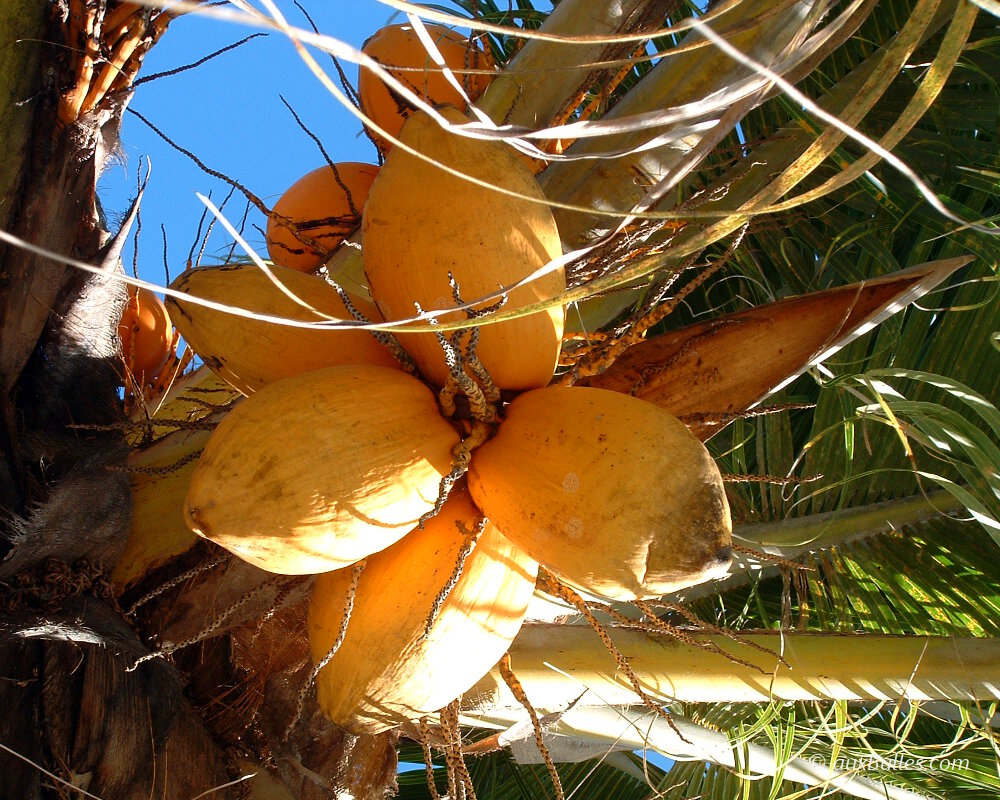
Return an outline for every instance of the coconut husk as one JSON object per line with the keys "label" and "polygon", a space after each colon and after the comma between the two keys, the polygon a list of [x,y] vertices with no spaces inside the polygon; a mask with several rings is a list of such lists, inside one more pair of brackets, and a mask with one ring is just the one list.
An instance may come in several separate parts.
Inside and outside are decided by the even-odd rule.
{"label": "coconut husk", "polygon": [[778,301],[668,332],[632,345],[601,374],[579,380],[577,385],[598,387],[629,394],[655,404],[684,419],[703,440],[716,431],[729,414],[745,411],[801,374],[933,288],[972,259],[958,258],[919,265],[884,277]]}

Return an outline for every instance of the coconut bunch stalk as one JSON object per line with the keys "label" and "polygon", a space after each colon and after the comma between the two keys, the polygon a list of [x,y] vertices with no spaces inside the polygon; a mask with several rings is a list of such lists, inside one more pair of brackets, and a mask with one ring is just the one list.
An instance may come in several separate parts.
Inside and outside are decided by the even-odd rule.
{"label": "coconut bunch stalk", "polygon": [[[567,474],[583,477],[582,508],[554,507],[544,533],[517,523],[489,493],[505,466],[487,477],[489,445],[470,453],[482,506],[503,522],[483,536],[483,555],[508,526],[518,544],[504,544],[509,555],[493,559],[517,587],[516,611],[496,611],[512,620],[482,648],[483,661],[467,661],[462,679],[450,674],[428,677],[424,690],[399,676],[400,664],[424,663],[408,645],[395,646],[403,655],[370,658],[388,677],[362,674],[341,704],[321,680],[320,703],[336,722],[367,731],[363,707],[390,708],[389,719],[414,719],[450,702],[463,687],[471,686],[502,654],[519,627],[534,584],[534,553],[546,539],[554,546],[544,551],[550,568],[592,592],[614,596],[646,596],[710,578],[729,565],[728,511],[718,471],[700,443],[669,415],[644,402],[592,389],[542,389],[552,378],[561,337],[562,309],[558,308],[485,327],[477,341],[422,335],[424,347],[408,346],[425,381],[447,388],[453,380],[471,403],[481,397],[487,407],[469,421],[507,432],[524,481],[559,470],[564,494]],[[424,383],[400,370],[368,364],[310,369],[268,384],[230,412],[213,433],[190,480],[184,509],[188,527],[260,568],[282,574],[325,573],[313,593],[313,607],[337,602],[345,609],[340,622],[313,628],[314,656],[320,664],[344,625],[356,651],[365,650],[366,618],[386,615],[364,611],[351,627],[344,583],[364,558],[377,576],[383,554],[434,540],[430,529],[441,516],[452,540],[457,526],[447,503],[438,511],[460,458],[459,433],[468,427],[438,404]],[[454,305],[468,286],[476,296],[496,292],[544,267],[562,251],[550,210],[536,187],[530,164],[497,142],[470,147],[421,113],[405,122],[399,141],[431,160],[430,168],[403,148],[394,148],[372,186],[364,211],[363,242],[371,293],[383,313],[390,316],[398,297],[429,306],[435,293],[450,291]],[[676,442],[666,453],[675,460],[682,451],[697,466],[658,503],[652,517],[614,511],[620,522],[602,539],[604,495],[591,489],[602,481],[607,487],[642,452],[655,450],[660,437]],[[444,598],[436,578],[427,589],[442,608],[419,614],[427,629],[421,640],[436,642],[435,633],[487,626],[476,620],[475,605],[462,602],[464,582],[478,587],[476,550]],[[571,402],[555,406],[570,419],[558,438],[584,428],[596,435],[554,448],[522,431],[510,416],[520,401],[546,406],[567,395]],[[516,482],[504,488],[531,517],[555,500],[542,493],[518,499]],[[439,186],[445,207],[430,216],[415,202],[418,189]],[[448,235],[460,213],[466,208],[484,209],[461,242]],[[644,464],[637,481],[650,496],[666,472],[662,455],[655,468]],[[662,525],[665,508],[682,520],[694,515],[692,524],[679,533]],[[399,259],[400,243],[415,230],[423,237],[408,259]],[[612,403],[589,414],[571,412],[574,399]],[[652,439],[616,439],[613,431],[633,424]],[[413,684],[416,697],[391,700],[385,687]],[[455,663],[444,643],[426,655],[427,662]],[[455,553],[447,549],[431,576],[455,569]],[[505,411],[498,390],[528,390]],[[513,290],[505,299],[514,307],[539,299]],[[546,297],[558,298],[562,273],[554,268]],[[615,572],[622,548],[628,551],[630,578]],[[550,534],[556,528],[569,530],[569,547]],[[618,401],[632,407],[637,419],[625,421]],[[427,559],[410,555],[392,563],[414,565]],[[445,636],[446,641],[469,639],[469,632]],[[678,561],[677,546],[689,547],[691,554]],[[497,592],[493,578],[477,591]],[[367,581],[357,588],[363,598],[372,592]],[[202,274],[224,281],[225,272],[217,270]],[[455,177],[439,168],[442,161],[459,175]],[[627,532],[630,543],[610,542]],[[673,559],[668,584],[662,574]],[[543,431],[554,418],[541,416]],[[471,171],[485,187],[468,180]],[[466,119],[447,111],[454,123]]]}
{"label": "coconut bunch stalk", "polygon": [[[213,436],[192,479],[185,510],[190,527],[264,569],[286,574],[318,572],[348,565],[393,543],[435,507],[439,482],[449,471],[451,451],[458,443],[456,431],[441,417],[430,393],[414,378],[392,369],[343,367],[307,372],[266,387],[228,416]],[[540,200],[504,213],[492,206],[457,253],[444,231],[462,208],[475,207],[483,192],[504,196],[430,167],[401,149],[391,152],[369,195],[364,221],[366,264],[374,298],[388,314],[397,297],[428,297],[460,281],[487,292],[491,280],[503,285],[543,266],[552,251],[523,249],[544,236],[557,241],[549,210]],[[706,504],[705,513],[696,512],[694,527],[676,535],[657,522],[623,514],[610,539],[628,530],[643,541],[639,549],[663,549],[653,560],[674,558],[677,543],[697,542],[698,553],[676,566],[670,587],[706,579],[728,564],[726,506],[720,478],[703,447],[673,419],[637,400],[622,402],[590,415],[607,426],[579,452],[554,450],[553,468],[571,476],[594,470],[581,496],[593,511],[583,530],[576,515],[562,519],[563,507],[545,527],[569,527],[576,537],[555,550],[583,550],[593,561],[582,574],[551,554],[544,560],[558,574],[570,574],[593,592],[645,596],[662,593],[661,566],[636,569],[630,584],[586,577],[607,572],[618,551],[607,552],[599,509],[607,497],[594,494],[594,486],[602,479],[608,486],[642,450],[655,450],[660,433],[701,466],[690,471],[691,482],[666,495],[657,509],[682,500],[673,513],[682,519],[694,512],[682,503]],[[514,389],[547,384],[553,374],[561,312],[512,319],[484,330],[476,352],[485,375],[484,392],[495,388],[493,375],[501,375],[500,388]],[[527,165],[495,143],[470,151],[445,149],[455,138],[428,118],[416,114],[404,126],[401,142],[459,162],[453,166],[496,170],[484,177],[516,191],[535,182]],[[447,383],[441,342],[425,333],[423,350],[410,345],[422,373],[433,383]],[[453,206],[428,219],[420,204],[401,205],[399,198],[415,198],[417,186],[432,186],[435,180],[446,182],[441,195]],[[428,237],[405,262],[399,258],[401,238],[418,229]],[[616,425],[652,435],[647,440],[605,444]],[[497,275],[503,254],[523,252],[520,275]],[[664,476],[662,466],[634,476],[651,493]],[[403,461],[411,451],[434,466],[418,477]],[[536,393],[525,395],[543,406],[564,393]],[[533,555],[535,531],[523,531],[518,541]],[[569,398],[609,398],[608,394],[571,389]],[[534,496],[523,513],[534,516],[547,500]],[[593,420],[582,415],[566,428],[593,428]],[[376,419],[355,398],[364,397],[382,411]],[[392,454],[374,451],[381,440],[399,445]],[[505,500],[488,503],[508,520]],[[546,448],[538,438],[524,443],[526,451]],[[625,424],[622,404],[639,416]],[[414,434],[430,430],[433,438],[418,442]],[[313,462],[319,453],[327,469],[318,469]],[[529,482],[536,476],[529,467],[521,471]],[[244,503],[248,490],[259,502]],[[513,423],[503,422],[499,430],[514,430]],[[331,421],[320,428],[324,413],[330,413]],[[543,430],[554,417],[543,417]]]}

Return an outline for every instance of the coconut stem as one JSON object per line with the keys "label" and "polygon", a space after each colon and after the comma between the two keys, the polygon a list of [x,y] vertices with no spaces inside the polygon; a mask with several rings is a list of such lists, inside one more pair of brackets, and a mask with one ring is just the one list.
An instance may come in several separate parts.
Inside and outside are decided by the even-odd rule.
{"label": "coconut stem", "polygon": [[[403,367],[412,375],[416,375],[418,371],[415,362],[391,333],[384,331],[370,330],[369,333],[381,344],[386,347]],[[349,294],[333,279],[326,275],[325,279],[336,291],[342,303],[354,319],[360,322],[371,323],[370,319],[355,306]]]}
{"label": "coconut stem", "polygon": [[597,634],[608,651],[614,658],[618,666],[626,676],[643,704],[658,715],[663,717],[682,741],[687,741],[676,726],[670,713],[660,705],[653,701],[642,688],[636,675],[624,654],[616,647],[608,633],[596,618],[585,600],[575,591],[558,580],[556,576],[543,567],[539,565],[538,580],[540,589],[571,604],[584,616],[590,626]]}
{"label": "coconut stem", "polygon": [[453,572],[444,586],[435,599],[425,625],[425,631],[421,637],[421,641],[425,640],[430,634],[432,628],[436,621],[443,604],[461,577],[467,559],[474,549],[485,527],[487,521],[485,517],[481,517],[472,531],[467,530],[462,520],[456,520],[456,525],[465,538],[458,554]]}
{"label": "coconut stem", "polygon": [[426,716],[419,719],[419,727],[420,741],[423,753],[427,783],[432,799],[433,800],[441,800],[441,797],[437,789],[434,772],[434,765],[430,747],[431,735]]}
{"label": "coconut stem", "polygon": [[485,421],[473,420],[470,433],[453,448],[454,461],[450,472],[441,478],[438,496],[432,509],[421,516],[418,521],[418,528],[422,529],[424,524],[438,514],[450,495],[455,484],[467,471],[471,461],[472,451],[487,440],[492,429]]}
{"label": "coconut stem", "polygon": [[[209,638],[219,630],[233,614],[269,589],[281,585],[281,581],[269,581],[259,585],[245,594],[229,606],[210,624],[180,643],[164,642],[159,650],[148,653],[137,659],[131,666],[126,668],[126,672],[134,672],[142,663],[158,658],[166,657],[174,652],[188,647]],[[297,576],[291,581],[296,582],[302,579]]]}
{"label": "coconut stem", "polygon": [[530,702],[524,690],[512,669],[510,653],[506,653],[502,658],[498,666],[500,674],[517,701],[524,707],[530,718],[534,732],[535,742],[543,758],[550,775],[557,800],[564,800],[564,793],[561,781],[550,753],[544,742],[542,725],[534,708]]}
{"label": "coconut stem", "polygon": [[283,735],[283,741],[290,742],[291,734],[301,717],[304,709],[307,696],[321,670],[326,667],[339,650],[345,640],[350,618],[352,614],[357,590],[361,576],[367,563],[365,558],[353,565],[351,576],[351,581],[346,594],[344,604],[344,611],[338,635],[336,639],[327,652],[315,665],[298,693],[295,712]]}
{"label": "coconut stem", "polygon": [[450,339],[440,332],[435,332],[445,354],[445,359],[449,372],[448,381],[441,394],[448,393],[453,415],[454,411],[454,397],[459,391],[468,398],[473,418],[491,422],[496,421],[496,409],[488,400],[482,387],[465,372],[465,361],[460,346],[461,336],[466,333],[466,329],[459,329]]}
{"label": "coconut stem", "polygon": [[461,731],[459,723],[459,714],[460,704],[458,699],[439,711],[442,728],[445,735],[445,744],[444,749],[448,772],[449,798],[460,798],[464,797],[470,800],[477,800],[470,774],[464,760],[461,739]]}
{"label": "coconut stem", "polygon": [[181,584],[203,572],[210,570],[228,560],[228,554],[213,561],[203,563],[181,573],[140,598],[128,609],[123,613],[128,617],[132,616],[138,608],[167,591]]}

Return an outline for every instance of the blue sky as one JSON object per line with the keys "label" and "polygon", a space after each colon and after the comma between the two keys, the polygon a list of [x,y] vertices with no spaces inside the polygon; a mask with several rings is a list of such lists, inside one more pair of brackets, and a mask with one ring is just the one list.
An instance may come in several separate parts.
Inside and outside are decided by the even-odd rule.
{"label": "blue sky", "polygon": [[[293,181],[326,162],[314,143],[303,133],[281,101],[282,95],[320,139],[334,161],[376,162],[375,149],[361,131],[360,123],[328,94],[300,60],[290,42],[278,33],[254,40],[195,69],[139,85],[130,107],[141,113],[177,143],[198,156],[208,166],[237,180],[270,205]],[[111,220],[124,211],[135,190],[137,172],[148,157],[152,165],[151,179],[143,199],[139,255],[139,276],[163,283],[164,277],[162,224],[167,237],[167,260],[172,277],[184,268],[204,207],[194,193],[210,193],[217,203],[228,193],[228,186],[204,173],[190,159],[170,147],[133,114],[126,113],[121,136],[123,163],[109,167],[99,184],[99,195]],[[254,32],[250,29],[193,15],[177,18],[147,57],[141,77],[187,65]],[[389,20],[403,21],[394,10],[373,0],[324,0],[305,4],[320,30],[357,46]],[[205,256],[222,255],[230,239],[221,229],[211,237]],[[277,3],[292,24],[307,24],[292,2],[281,0]],[[237,192],[227,207],[227,217],[238,223],[246,205]],[[247,239],[262,246],[262,236],[247,226]],[[131,240],[125,255],[126,270],[132,270]],[[319,61],[335,76],[330,60],[320,53]],[[344,64],[349,77],[356,81],[356,66]],[[250,219],[263,227],[263,220],[255,211]]]}

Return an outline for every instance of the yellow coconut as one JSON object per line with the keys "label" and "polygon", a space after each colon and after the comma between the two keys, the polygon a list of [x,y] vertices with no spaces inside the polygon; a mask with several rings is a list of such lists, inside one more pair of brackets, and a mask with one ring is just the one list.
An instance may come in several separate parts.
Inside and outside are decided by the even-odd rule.
{"label": "yellow coconut", "polygon": [[306,373],[267,385],[230,412],[210,438],[193,475],[184,505],[188,527],[262,569],[283,574],[308,574],[338,569],[388,546],[408,532],[437,501],[440,479],[449,472],[458,434],[439,413],[435,396],[424,384],[401,370],[377,366],[338,366]]}
{"label": "yellow coconut", "polygon": [[[324,367],[345,364],[371,364],[391,367],[399,366],[392,353],[365,330],[306,328],[288,326],[232,314],[174,298],[167,298],[167,305],[178,329],[188,344],[213,371],[240,391],[248,395],[273,381]],[[288,296],[263,271],[252,263],[227,266],[197,268],[183,272],[170,287],[195,297],[227,304],[263,315],[317,323],[328,317],[344,320],[353,320],[336,290],[322,278],[275,265],[271,269],[275,277],[293,297]],[[380,320],[378,310],[368,301],[353,295],[349,297],[356,308],[371,320]],[[300,298],[305,307],[292,298]]]}
{"label": "yellow coconut", "polygon": [[[499,142],[471,139],[443,131],[431,117],[419,112],[408,119],[400,136],[404,143],[437,162],[487,184],[481,187],[397,148],[392,149],[370,191],[362,222],[364,266],[371,292],[386,321],[414,317],[416,301],[424,311],[454,308],[448,273],[453,273],[465,302],[488,296],[529,276],[562,253],[554,218],[529,167],[507,146]],[[553,375],[561,344],[564,311],[558,304],[547,310],[480,328],[479,355],[497,385],[503,389],[522,390],[546,385]],[[414,358],[425,377],[441,386],[448,376],[443,353],[434,334],[398,332],[400,343]],[[558,269],[509,292],[505,311],[558,297],[565,287],[564,271]],[[441,110],[452,122],[466,122],[464,115],[450,107]],[[454,312],[442,319],[461,320],[466,315]],[[506,195],[489,187],[511,191],[521,196]]]}
{"label": "yellow coconut", "polygon": [[722,479],[714,460],[699,440],[677,418],[647,402],[615,392],[583,387],[549,387],[520,394],[510,405],[496,435],[473,453],[469,474],[469,489],[477,505],[508,537],[546,567],[584,589],[612,599],[630,599],[656,596],[723,575],[731,562],[731,521]]}
{"label": "yellow coconut", "polygon": [[[535,584],[537,564],[488,523],[464,563],[460,578],[444,599],[428,635],[424,635],[435,601],[449,582],[466,539],[457,523],[473,531],[479,513],[463,491],[457,489],[437,517],[393,546],[369,558],[360,579],[343,645],[317,676],[318,704],[336,724],[358,733],[374,733],[439,710],[475,684],[502,657],[522,624]],[[308,621],[310,648],[315,663],[323,659],[339,636],[352,572],[350,568],[320,575],[312,592]]]}
{"label": "yellow coconut", "polygon": [[200,540],[187,529],[182,516],[183,501],[196,464],[195,459],[209,438],[209,430],[181,430],[172,432],[146,449],[130,452],[127,465],[132,469],[131,482],[133,513],[127,541],[112,574],[112,580],[119,593],[157,568],[190,549]]}

